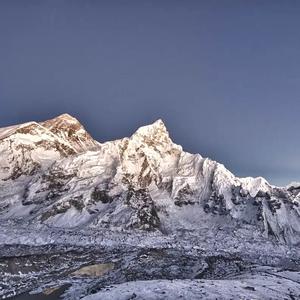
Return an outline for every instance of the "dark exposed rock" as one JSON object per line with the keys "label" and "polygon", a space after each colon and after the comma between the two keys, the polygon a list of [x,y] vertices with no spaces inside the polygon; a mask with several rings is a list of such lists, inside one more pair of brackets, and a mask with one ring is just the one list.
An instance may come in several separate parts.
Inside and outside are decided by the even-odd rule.
{"label": "dark exposed rock", "polygon": [[130,186],[128,190],[126,200],[126,204],[134,210],[136,216],[135,221],[130,226],[142,229],[149,230],[159,229],[160,225],[160,221],[153,201],[147,189],[140,189],[136,190]]}
{"label": "dark exposed rock", "polygon": [[204,202],[203,208],[206,213],[209,213],[222,215],[226,215],[230,212],[226,209],[226,202],[223,195],[222,194],[218,195],[214,190],[211,194],[211,196],[205,201]]}
{"label": "dark exposed rock", "polygon": [[223,255],[218,255],[216,256],[210,256],[205,258],[206,265],[204,269],[198,274],[194,277],[197,279],[216,278],[214,279],[225,278],[229,275],[235,273],[237,274],[241,272],[245,269],[248,264],[241,259],[242,258],[231,256],[232,257],[221,256]]}
{"label": "dark exposed rock", "polygon": [[78,211],[82,211],[83,210],[85,206],[83,200],[83,196],[81,195],[76,197],[75,197],[69,201],[71,205],[77,209]]}
{"label": "dark exposed rock", "polygon": [[43,222],[52,217],[58,214],[61,214],[67,211],[71,206],[72,205],[68,202],[63,202],[65,203],[54,204],[51,209],[50,209],[44,213],[43,213],[41,217],[41,221]]}
{"label": "dark exposed rock", "polygon": [[179,190],[174,200],[174,204],[181,207],[181,206],[195,204],[196,202],[196,200],[194,196],[194,193],[189,184],[186,184],[184,187]]}
{"label": "dark exposed rock", "polygon": [[111,203],[113,200],[113,198],[107,193],[110,191],[106,190],[101,190],[96,187],[93,191],[91,195],[91,197],[94,201],[99,202],[99,201],[105,204],[107,203]]}

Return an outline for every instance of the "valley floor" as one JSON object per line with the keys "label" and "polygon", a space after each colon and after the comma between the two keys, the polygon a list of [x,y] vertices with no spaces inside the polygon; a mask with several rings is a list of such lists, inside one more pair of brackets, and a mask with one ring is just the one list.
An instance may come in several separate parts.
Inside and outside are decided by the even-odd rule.
{"label": "valley floor", "polygon": [[[94,230],[54,230],[44,227],[21,227],[11,224],[4,224],[0,236],[1,241],[0,252],[0,298],[43,300],[70,299],[102,300],[109,299],[123,300],[134,299],[277,299],[300,299],[300,264],[298,248],[275,243],[258,236],[255,240],[242,232],[229,233],[220,231],[200,232],[183,231],[169,236],[157,232]],[[243,237],[244,243],[238,240]]]}

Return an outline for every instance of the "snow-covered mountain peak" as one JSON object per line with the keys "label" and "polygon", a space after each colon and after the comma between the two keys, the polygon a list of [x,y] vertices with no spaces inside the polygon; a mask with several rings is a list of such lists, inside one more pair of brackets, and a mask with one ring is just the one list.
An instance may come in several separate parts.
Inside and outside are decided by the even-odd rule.
{"label": "snow-covered mountain peak", "polygon": [[137,132],[141,134],[149,134],[149,132],[154,132],[152,131],[160,130],[165,132],[165,134],[169,134],[168,133],[167,129],[162,119],[159,119],[157,120],[151,124],[142,126],[143,127],[138,128]]}
{"label": "snow-covered mountain peak", "polygon": [[130,178],[130,185],[144,188],[154,182],[157,184],[161,181],[161,177],[167,173],[170,173],[175,168],[176,164],[179,159],[182,152],[182,147],[173,143],[169,136],[168,131],[162,120],[158,120],[152,124],[141,127],[129,138],[124,138],[118,142],[118,151],[121,164],[120,168],[122,181],[129,181],[126,179]]}
{"label": "snow-covered mountain peak", "polygon": [[79,121],[74,117],[67,113],[62,113],[64,114],[59,115],[51,120],[63,120],[69,122],[79,123]]}
{"label": "snow-covered mountain peak", "polygon": [[131,139],[135,141],[139,144],[152,148],[155,148],[164,151],[164,150],[168,151],[170,147],[180,148],[182,151],[181,147],[174,144],[169,135],[169,133],[164,123],[161,119],[159,119],[153,123],[152,124],[140,127],[132,136]]}
{"label": "snow-covered mountain peak", "polygon": [[93,150],[99,148],[99,143],[94,140],[85,129],[81,123],[75,118],[70,115],[65,113],[54,118],[40,123],[44,127],[48,129],[57,136],[61,138],[71,144],[75,148],[77,152],[82,152],[88,150]]}
{"label": "snow-covered mountain peak", "polygon": [[164,123],[161,119],[158,119],[158,120],[151,124],[143,126],[137,129],[137,131],[133,134],[136,135],[141,136],[145,136],[155,138],[164,136],[169,137],[169,134],[167,129]]}

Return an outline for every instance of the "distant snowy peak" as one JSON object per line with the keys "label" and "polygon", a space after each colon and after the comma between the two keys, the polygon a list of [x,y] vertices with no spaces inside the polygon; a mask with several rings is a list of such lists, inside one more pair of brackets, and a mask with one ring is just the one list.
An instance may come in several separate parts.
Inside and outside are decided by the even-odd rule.
{"label": "distant snowy peak", "polygon": [[55,139],[61,143],[73,149],[74,152],[78,153],[99,148],[100,144],[92,138],[78,120],[67,114],[63,114],[53,119],[38,123],[34,121],[8,127],[0,129],[0,141],[10,138],[13,139],[20,144],[40,139],[47,139],[51,140]]}
{"label": "distant snowy peak", "polygon": [[35,122],[30,122],[21,125],[5,128],[0,131],[0,180],[15,179],[23,175],[32,175],[39,170],[47,168],[55,161],[61,158],[76,154],[76,150],[66,141],[58,137],[46,128]]}
{"label": "distant snowy peak", "polygon": [[63,114],[55,118],[39,123],[44,127],[48,129],[54,134],[64,140],[68,142],[77,152],[81,152],[89,150],[94,150],[99,147],[99,143],[94,140],[77,119],[73,117],[68,114]]}
{"label": "distant snowy peak", "polygon": [[100,144],[90,136],[78,120],[67,114],[63,114],[53,119],[43,122],[30,122],[0,129],[0,179],[17,178],[22,175],[31,175],[41,169],[45,169],[58,160],[66,157],[91,150],[95,150],[100,148]]}

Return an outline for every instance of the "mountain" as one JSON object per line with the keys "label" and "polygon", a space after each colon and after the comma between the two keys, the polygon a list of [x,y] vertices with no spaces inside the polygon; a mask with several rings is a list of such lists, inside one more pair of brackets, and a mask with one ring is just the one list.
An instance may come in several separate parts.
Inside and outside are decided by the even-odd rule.
{"label": "mountain", "polygon": [[78,152],[82,152],[90,150],[94,150],[99,147],[99,143],[93,139],[81,124],[78,120],[68,114],[63,114],[53,119],[40,123],[40,125],[48,129],[54,134],[60,138],[66,141]]}
{"label": "mountain", "polygon": [[270,239],[290,244],[298,244],[300,240],[300,187],[296,184],[283,188],[270,185],[264,178],[237,178],[221,164],[198,154],[191,154],[183,151],[182,147],[173,143],[163,122],[159,120],[150,125],[139,128],[131,137],[99,144],[86,131],[79,121],[67,114],[41,123],[32,122],[0,129],[0,219],[5,220],[14,220],[20,223],[43,224],[51,227],[76,228],[142,229],[152,231],[160,231],[165,234],[180,230],[196,230],[218,228],[233,232],[240,229],[254,231]]}

